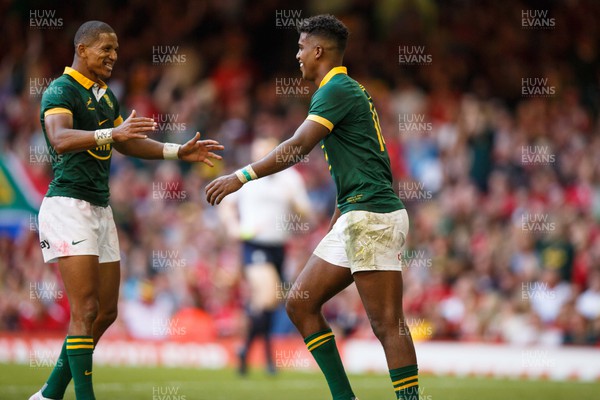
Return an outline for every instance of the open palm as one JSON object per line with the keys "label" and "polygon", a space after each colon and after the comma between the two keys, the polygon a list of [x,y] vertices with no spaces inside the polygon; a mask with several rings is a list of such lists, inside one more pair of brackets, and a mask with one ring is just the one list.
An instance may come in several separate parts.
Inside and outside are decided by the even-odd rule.
{"label": "open palm", "polygon": [[200,134],[198,131],[193,138],[181,146],[178,155],[179,159],[189,162],[203,162],[212,167],[214,166],[210,159],[220,160],[222,157],[212,152],[218,150],[223,150],[224,146],[219,144],[219,142],[214,140],[200,140]]}

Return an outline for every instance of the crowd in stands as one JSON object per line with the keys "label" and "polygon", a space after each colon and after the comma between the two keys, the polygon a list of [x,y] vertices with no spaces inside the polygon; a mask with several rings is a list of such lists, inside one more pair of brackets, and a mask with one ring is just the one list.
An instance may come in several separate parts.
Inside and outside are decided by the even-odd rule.
{"label": "crowd in stands", "polygon": [[[330,11],[342,19],[351,31],[345,61],[350,76],[363,84],[375,101],[393,170],[394,186],[409,211],[411,226],[404,258],[404,297],[407,322],[417,340],[451,340],[560,345],[600,345],[600,31],[600,3],[593,0],[558,2],[396,1],[182,1],[138,0],[125,2],[56,3],[56,18],[62,18],[62,27],[51,29],[31,27],[29,2],[1,2],[4,34],[0,36],[0,158],[12,153],[21,160],[38,187],[45,188],[53,176],[49,162],[31,162],[31,151],[45,145],[39,118],[40,93],[35,86],[60,75],[72,61],[74,31],[84,20],[97,19],[110,23],[119,36],[119,58],[109,85],[120,100],[123,118],[135,109],[138,115],[151,116],[159,122],[158,140],[182,143],[198,131],[225,144],[224,159],[213,168],[170,161],[141,161],[112,153],[111,203],[120,236],[122,279],[119,320],[107,334],[164,340],[161,330],[143,331],[147,321],[174,321],[192,311],[205,316],[204,328],[186,332],[189,337],[236,337],[243,331],[245,292],[239,243],[227,235],[227,222],[204,199],[204,188],[212,179],[249,163],[252,140],[265,136],[286,140],[306,117],[313,85],[298,79],[296,18]],[[0,236],[0,331],[65,332],[69,310],[56,266],[43,264],[33,217],[17,235]],[[295,167],[305,179],[314,214],[311,224],[288,224],[281,228],[294,230],[287,252],[284,289],[290,285],[326,231],[335,205],[335,190],[320,147]],[[373,337],[354,286],[327,304],[324,312],[336,330],[349,337]],[[282,310],[275,328],[282,334],[296,334]],[[534,17],[543,23],[531,25],[529,10],[542,8],[548,13]],[[414,51],[423,55],[414,63],[401,61]]]}

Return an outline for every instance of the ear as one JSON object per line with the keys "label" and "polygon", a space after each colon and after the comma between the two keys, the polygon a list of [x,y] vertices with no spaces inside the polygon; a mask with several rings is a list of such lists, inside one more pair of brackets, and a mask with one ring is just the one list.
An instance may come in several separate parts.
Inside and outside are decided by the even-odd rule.
{"label": "ear", "polygon": [[79,43],[76,48],[76,54],[77,54],[79,58],[85,58],[85,50],[86,46],[81,43]]}
{"label": "ear", "polygon": [[324,50],[320,45],[316,45],[315,48],[315,59],[319,59],[323,54]]}

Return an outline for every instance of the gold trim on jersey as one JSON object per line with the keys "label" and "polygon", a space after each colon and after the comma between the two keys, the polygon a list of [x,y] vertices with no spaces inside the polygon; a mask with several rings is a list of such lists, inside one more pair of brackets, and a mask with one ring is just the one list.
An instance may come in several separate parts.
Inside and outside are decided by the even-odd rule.
{"label": "gold trim on jersey", "polygon": [[112,149],[111,147],[109,154],[106,156],[100,156],[96,154],[94,154],[91,150],[87,150],[87,152],[95,158],[102,161],[110,159],[110,158],[112,154]]}
{"label": "gold trim on jersey", "polygon": [[[85,76],[80,72],[70,67],[65,67],[63,74],[67,74],[73,78],[81,85],[88,90],[96,83]],[[108,87],[101,79],[98,83],[102,89],[106,89]]]}
{"label": "gold trim on jersey", "polygon": [[119,115],[114,121],[114,127],[116,127],[123,123],[123,119],[122,116]]}
{"label": "gold trim on jersey", "polygon": [[61,114],[68,114],[72,115],[73,114],[71,110],[64,108],[58,107],[47,110],[44,114],[44,117],[47,117],[48,115]]}
{"label": "gold trim on jersey", "polygon": [[334,126],[332,122],[331,122],[325,118],[314,114],[309,114],[306,119],[309,120],[316,122],[322,125],[328,129],[330,131],[332,130]]}
{"label": "gold trim on jersey", "polygon": [[347,76],[347,68],[343,66],[339,66],[331,69],[325,76],[322,80],[319,85],[319,88],[323,86],[328,83],[331,78],[336,75],[341,73],[342,74],[346,74]]}
{"label": "gold trim on jersey", "polygon": [[321,144],[321,148],[323,149],[325,159],[328,164],[328,167],[330,171],[332,170],[331,163],[330,165],[329,160],[327,152],[325,148],[324,144]]}

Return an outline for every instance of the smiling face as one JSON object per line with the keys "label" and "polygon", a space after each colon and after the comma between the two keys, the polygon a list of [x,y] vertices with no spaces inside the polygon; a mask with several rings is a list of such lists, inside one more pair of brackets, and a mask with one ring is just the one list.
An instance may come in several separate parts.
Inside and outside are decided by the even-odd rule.
{"label": "smiling face", "polygon": [[115,63],[117,59],[118,43],[117,37],[115,33],[100,33],[96,40],[87,45],[83,44],[79,44],[77,50],[78,55],[81,60],[83,65],[89,73],[89,78],[95,81],[104,80],[110,78]]}
{"label": "smiling face", "polygon": [[300,36],[298,43],[299,49],[296,55],[296,59],[299,61],[302,78],[306,80],[313,81],[316,79],[317,71],[317,64],[316,60],[318,59],[319,50],[316,45],[314,37],[308,35],[304,31]]}

